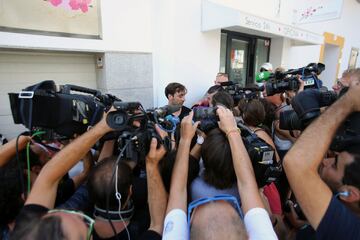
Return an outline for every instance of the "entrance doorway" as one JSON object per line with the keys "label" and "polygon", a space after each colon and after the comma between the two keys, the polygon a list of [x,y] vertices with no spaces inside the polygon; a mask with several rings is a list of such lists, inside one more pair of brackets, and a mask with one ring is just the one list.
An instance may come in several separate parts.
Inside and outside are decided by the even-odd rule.
{"label": "entrance doorway", "polygon": [[270,39],[256,36],[222,30],[221,37],[220,69],[220,72],[225,72],[229,74],[229,80],[244,86],[251,83],[254,83],[254,78],[255,74],[259,71],[261,65],[265,62],[269,62]]}

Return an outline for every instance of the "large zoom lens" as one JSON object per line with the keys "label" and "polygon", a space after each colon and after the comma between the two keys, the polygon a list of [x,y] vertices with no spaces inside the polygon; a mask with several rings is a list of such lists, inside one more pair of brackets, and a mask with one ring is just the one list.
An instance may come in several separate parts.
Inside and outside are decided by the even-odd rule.
{"label": "large zoom lens", "polygon": [[297,78],[295,77],[289,77],[291,78],[286,78],[280,81],[268,82],[265,84],[265,88],[267,96],[271,96],[276,94],[278,93],[282,93],[288,90],[295,90],[295,91],[299,89],[299,82]]}
{"label": "large zoom lens", "polygon": [[285,130],[301,130],[303,129],[303,125],[301,121],[298,116],[294,110],[287,110],[289,111],[284,111],[280,113],[280,119],[279,128]]}

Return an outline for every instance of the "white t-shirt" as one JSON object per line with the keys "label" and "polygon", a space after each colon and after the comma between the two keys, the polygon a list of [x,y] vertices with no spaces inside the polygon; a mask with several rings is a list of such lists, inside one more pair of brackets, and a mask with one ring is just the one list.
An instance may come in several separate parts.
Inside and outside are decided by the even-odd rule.
{"label": "white t-shirt", "polygon": [[[268,214],[265,209],[261,208],[253,208],[247,212],[244,218],[244,223],[250,240],[274,240],[278,239],[275,233],[273,228]],[[165,216],[163,235],[163,240],[188,240],[189,236],[189,230],[187,227],[187,218],[186,214],[183,210],[179,209],[173,209]]]}
{"label": "white t-shirt", "polygon": [[183,210],[179,209],[172,209],[166,216],[164,222],[163,236],[162,239],[165,240],[188,240],[189,236],[189,234],[187,224],[187,218],[186,214]]}

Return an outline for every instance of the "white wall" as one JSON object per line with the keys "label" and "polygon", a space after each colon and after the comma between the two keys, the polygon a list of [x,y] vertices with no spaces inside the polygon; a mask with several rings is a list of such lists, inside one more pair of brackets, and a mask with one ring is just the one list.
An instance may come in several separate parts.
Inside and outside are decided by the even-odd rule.
{"label": "white wall", "polygon": [[[338,19],[321,22],[301,25],[301,27],[320,34],[328,32],[345,37],[345,44],[343,49],[339,73],[339,77],[342,72],[348,68],[348,65],[351,48],[352,47],[360,48],[360,33],[357,28],[357,25],[360,21],[360,4],[353,0],[345,0],[343,6],[342,14],[340,19]],[[305,47],[292,47],[290,50],[290,58],[289,65],[293,67],[298,67],[310,62],[314,62],[319,61],[320,46],[307,46]],[[357,67],[360,67],[360,61],[358,58],[357,63]]]}
{"label": "white wall", "polygon": [[212,84],[219,69],[220,55],[220,30],[203,33],[201,31],[201,0],[183,1],[179,1],[157,0],[154,6],[154,16],[154,37],[153,41],[154,45],[154,94],[155,98],[154,105],[159,106],[166,104],[167,100],[164,94],[164,89],[167,84],[171,82],[179,82],[185,85],[188,90],[185,105],[190,106],[201,97]]}
{"label": "white wall", "polygon": [[210,0],[213,2],[220,4],[237,9],[241,11],[265,18],[273,21],[280,22],[286,24],[291,24],[292,21],[293,1],[285,0],[250,0],[252,1],[246,0]]}
{"label": "white wall", "polygon": [[74,51],[99,52],[110,51],[123,51],[152,52],[152,34],[151,1],[143,0],[134,0],[130,1],[122,0],[101,0],[101,18],[102,40],[84,39],[46,36],[38,35],[0,32],[0,48],[19,48]]}

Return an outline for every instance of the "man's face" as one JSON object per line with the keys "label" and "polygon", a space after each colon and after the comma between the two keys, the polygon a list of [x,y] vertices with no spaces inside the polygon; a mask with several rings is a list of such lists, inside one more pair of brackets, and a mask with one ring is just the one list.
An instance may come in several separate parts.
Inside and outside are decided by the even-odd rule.
{"label": "man's face", "polygon": [[178,91],[177,93],[176,91],[174,95],[169,94],[168,97],[169,105],[181,105],[181,106],[183,105],[185,101],[185,97],[186,93],[185,91]]}
{"label": "man's face", "polygon": [[336,192],[343,185],[342,180],[344,176],[345,167],[353,162],[354,160],[353,156],[347,152],[343,151],[345,152],[335,153],[335,155],[331,157],[325,158],[324,159],[319,167],[319,174],[323,181],[330,187],[332,191]]}
{"label": "man's face", "polygon": [[221,83],[226,82],[228,82],[228,78],[227,76],[222,74],[218,74],[216,77],[216,80],[214,81],[215,85],[221,85]]}
{"label": "man's face", "polygon": [[348,87],[350,84],[350,77],[343,77],[339,79],[338,79],[332,87],[333,90],[338,94],[339,94],[341,90],[345,87]]}

